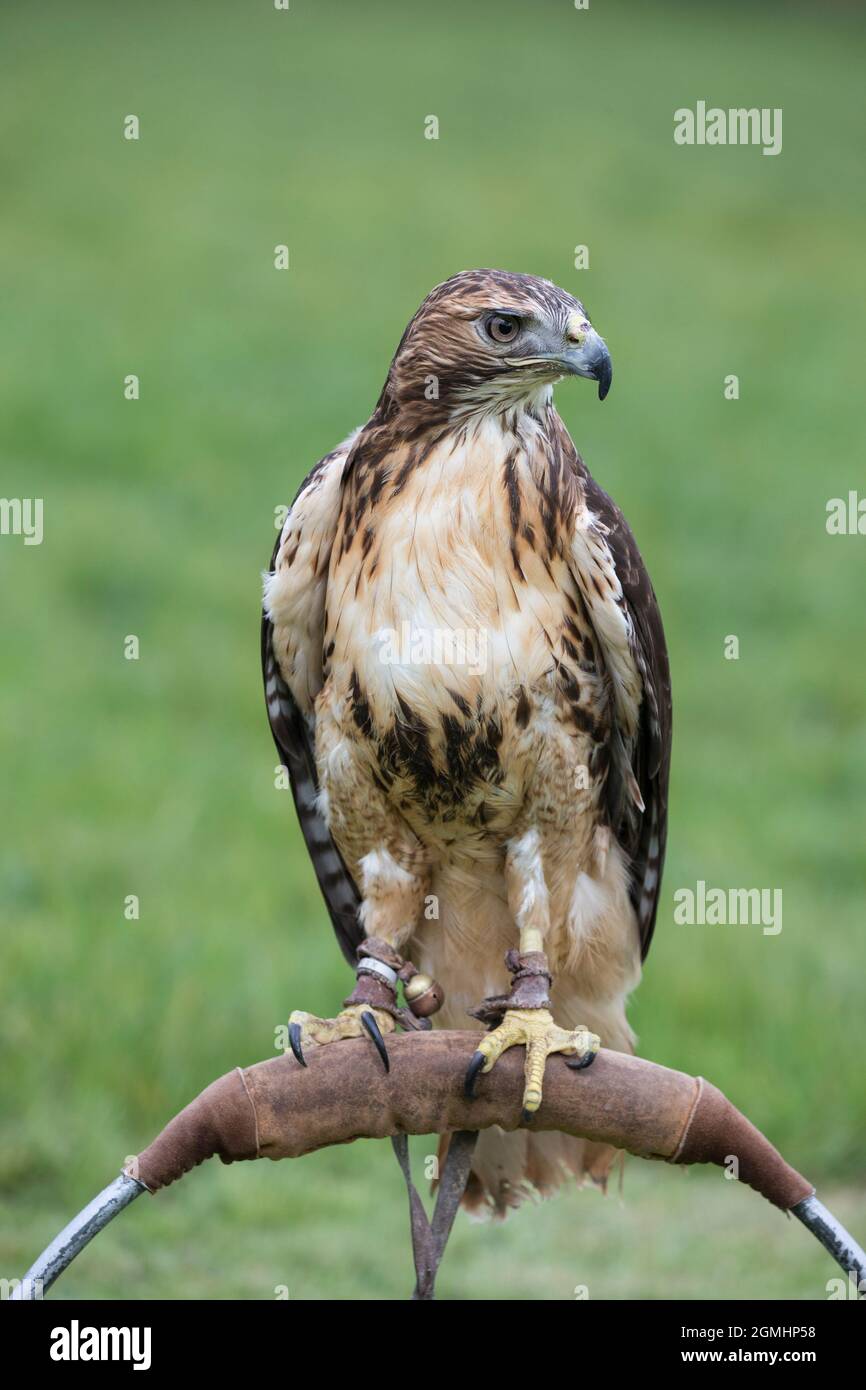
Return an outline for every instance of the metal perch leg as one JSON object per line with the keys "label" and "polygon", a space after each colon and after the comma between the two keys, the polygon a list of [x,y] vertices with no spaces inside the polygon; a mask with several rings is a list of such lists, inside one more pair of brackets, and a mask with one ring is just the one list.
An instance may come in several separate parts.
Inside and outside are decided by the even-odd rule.
{"label": "metal perch leg", "polygon": [[791,1212],[811,1231],[837,1262],[856,1283],[858,1290],[866,1286],[866,1253],[816,1196],[812,1194],[791,1208]]}
{"label": "metal perch leg", "polygon": [[118,1177],[93,1199],[60,1233],[42,1253],[10,1295],[11,1300],[38,1300],[87,1244],[121,1211],[148,1189],[140,1182],[124,1173]]}

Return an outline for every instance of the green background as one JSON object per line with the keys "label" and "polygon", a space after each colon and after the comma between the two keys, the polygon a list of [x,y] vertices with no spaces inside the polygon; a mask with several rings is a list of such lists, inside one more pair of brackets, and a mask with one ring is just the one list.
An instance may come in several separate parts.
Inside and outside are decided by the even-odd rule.
{"label": "green background", "polygon": [[[5,813],[0,853],[3,914],[0,1276],[16,1276],[63,1223],[214,1076],[272,1053],[274,1029],[294,1006],[329,1014],[348,986],[286,793],[276,792],[258,668],[259,577],[273,547],[273,515],[314,461],[370,414],[401,330],[429,287],[459,269],[488,265],[546,275],[582,297],[614,355],[615,385],[604,407],[586,382],[559,386],[556,401],[589,466],[628,514],[655,581],[672,649],[675,725],[669,856],[655,943],[632,1012],[644,1056],[710,1077],[769,1134],[862,1238],[866,1234],[863,857],[866,696],[862,537],[826,534],[826,501],[863,485],[863,18],[855,6],[622,3],[331,4],[90,3],[3,7],[1,495],[44,498],[44,544],[0,536],[3,647],[0,728]],[[53,1296],[269,1298],[285,1283],[292,1298],[402,1298],[412,1285],[404,1193],[388,1144],[361,1143],[287,1165],[209,1166],[123,1217],[66,1275]],[[798,1227],[719,1174],[627,1162],[622,1193],[571,1192],[493,1227],[460,1221],[439,1282],[443,1298],[570,1298],[582,1282],[593,1297],[821,1297],[836,1268]],[[673,110],[708,105],[783,107],[783,153],[674,145]],[[673,924],[673,891],[696,884],[783,889],[783,932]],[[138,143],[121,138],[127,113],[142,121]],[[123,400],[126,374],[140,375],[141,400]],[[273,269],[275,244],[289,244],[290,270]],[[140,637],[140,661],[124,660],[125,635]],[[575,245],[590,246],[590,270],[574,270]],[[124,920],[124,898],[139,895],[140,921]],[[727,374],[740,376],[740,400],[723,399]],[[428,114],[440,119],[438,142],[422,136]],[[739,661],[722,655],[727,635],[740,638]]]}

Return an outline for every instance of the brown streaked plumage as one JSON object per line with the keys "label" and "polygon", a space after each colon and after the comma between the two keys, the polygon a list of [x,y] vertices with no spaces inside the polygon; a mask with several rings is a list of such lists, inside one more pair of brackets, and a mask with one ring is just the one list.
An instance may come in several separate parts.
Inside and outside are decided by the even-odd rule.
{"label": "brown streaked plumage", "polygon": [[[509,986],[503,956],[526,931],[540,930],[553,977],[552,1014],[568,1029],[584,1023],[610,1048],[632,1049],[625,1007],[653,933],[665,844],[671,720],[669,672],[662,624],[649,578],[623,514],[590,476],[551,402],[552,383],[567,373],[598,377],[602,396],[610,381],[609,357],[578,300],[543,279],[486,270],[457,275],[432,291],[404,332],[375,411],[365,426],[315,466],[294,501],[266,577],[263,658],[270,721],[281,757],[289,768],[301,824],[340,943],[349,960],[364,934],[385,938],[443,984],[447,997],[441,1023],[465,1028],[466,1010]],[[568,1172],[603,1179],[614,1153],[557,1134],[482,1134],[467,1198],[502,1212],[532,1189],[549,1193]],[[438,634],[463,635],[463,661],[429,655]]]}

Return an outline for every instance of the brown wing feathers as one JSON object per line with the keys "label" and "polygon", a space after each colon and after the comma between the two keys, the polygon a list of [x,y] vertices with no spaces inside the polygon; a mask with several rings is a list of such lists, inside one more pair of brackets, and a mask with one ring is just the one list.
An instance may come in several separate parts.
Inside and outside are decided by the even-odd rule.
{"label": "brown wing feathers", "polygon": [[[272,623],[263,611],[261,630],[262,665],[267,710],[272,734],[281,762],[287,768],[299,821],[309,854],[343,954],[351,966],[356,964],[355,950],[365,935],[358,921],[359,893],[317,807],[318,785],[310,729],[281,675],[272,647]],[[272,573],[279,546],[278,540],[271,562]]]}
{"label": "brown wing feathers", "polygon": [[652,584],[633,535],[621,511],[581,464],[579,464],[587,505],[608,528],[607,538],[632,623],[634,635],[634,658],[642,677],[643,695],[638,733],[631,754],[632,769],[644,803],[644,814],[634,818],[619,813],[617,779],[612,775],[609,787],[610,809],[618,814],[612,828],[632,861],[632,902],[638,917],[642,954],[645,959],[651,940],[656,919],[667,832],[668,789],[672,727],[671,688],[668,656],[660,613]]}

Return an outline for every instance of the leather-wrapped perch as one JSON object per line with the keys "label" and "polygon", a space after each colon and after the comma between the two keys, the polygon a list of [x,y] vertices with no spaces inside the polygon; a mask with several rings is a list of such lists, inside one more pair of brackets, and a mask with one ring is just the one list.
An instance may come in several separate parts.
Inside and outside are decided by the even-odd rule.
{"label": "leather-wrapped perch", "polygon": [[[201,1092],[126,1169],[152,1192],[171,1183],[209,1157],[217,1156],[227,1163],[258,1158],[286,1159],[358,1138],[384,1138],[398,1133],[427,1134],[500,1126],[508,1131],[520,1127],[524,1049],[510,1049],[478,1083],[475,1100],[463,1098],[462,1078],[477,1041],[478,1033],[441,1031],[427,1034],[394,1034],[386,1039],[392,1068],[386,1074],[366,1039],[348,1040],[327,1048],[311,1048],[306,1070],[286,1055],[227,1073]],[[556,1054],[547,1061],[543,1103],[529,1127],[536,1130],[555,1130],[613,1144],[638,1156],[680,1163],[724,1163],[732,1154],[738,1159],[739,1177],[780,1208],[788,1209],[814,1191],[749,1121],[708,1082],[634,1057],[601,1049],[593,1066],[577,1074]]]}
{"label": "leather-wrapped perch", "polygon": [[[495,1124],[509,1131],[521,1127],[524,1049],[509,1049],[490,1072],[479,1077],[475,1099],[465,1099],[462,1081],[479,1034],[445,1030],[387,1035],[390,1070],[386,1073],[368,1039],[353,1039],[310,1050],[306,1068],[287,1054],[227,1073],[205,1089],[126,1167],[125,1172],[60,1234],[24,1278],[46,1288],[108,1220],[143,1191],[157,1192],[215,1154],[225,1163],[261,1158],[283,1159],[354,1139],[480,1130]],[[781,1209],[797,1215],[857,1282],[866,1279],[865,1253],[815,1197],[812,1185],[789,1165],[767,1139],[710,1082],[634,1057],[602,1049],[591,1068],[575,1072],[559,1054],[548,1059],[542,1106],[525,1126],[535,1130],[555,1130],[615,1145],[635,1155],[678,1164],[737,1162],[737,1177]]]}

